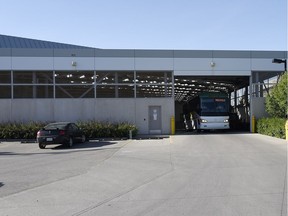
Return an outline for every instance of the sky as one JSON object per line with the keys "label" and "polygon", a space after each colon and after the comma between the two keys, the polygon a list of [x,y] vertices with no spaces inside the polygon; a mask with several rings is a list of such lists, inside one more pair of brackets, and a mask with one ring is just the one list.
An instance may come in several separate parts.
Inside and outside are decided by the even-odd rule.
{"label": "sky", "polygon": [[202,50],[287,50],[288,46],[287,37],[288,33],[287,26],[287,0],[24,0],[0,0],[1,11],[0,16],[0,34],[71,44],[106,49],[147,49]]}

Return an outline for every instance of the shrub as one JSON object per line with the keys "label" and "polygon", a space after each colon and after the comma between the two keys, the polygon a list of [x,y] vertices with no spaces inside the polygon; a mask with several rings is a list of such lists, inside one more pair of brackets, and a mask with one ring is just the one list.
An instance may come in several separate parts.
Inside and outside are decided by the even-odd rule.
{"label": "shrub", "polygon": [[288,81],[288,75],[286,71],[281,77],[280,80],[276,86],[272,89],[270,93],[267,97],[266,100],[266,105],[265,103],[266,110],[271,116],[280,118],[284,118],[288,111],[287,108],[287,101],[288,93],[287,89]]}
{"label": "shrub", "polygon": [[[118,138],[129,137],[129,131],[132,130],[133,137],[137,134],[138,130],[136,126],[132,124],[124,122],[120,123],[101,122],[93,121],[89,121],[85,122],[78,122],[77,124],[84,132],[87,138]],[[30,122],[26,123],[20,122],[8,122],[4,123],[0,123],[0,139],[36,139],[37,131],[44,127],[44,126],[49,123],[45,122]]]}
{"label": "shrub", "polygon": [[0,139],[35,139],[38,130],[45,126],[46,123],[40,122],[31,122],[27,123],[17,122],[8,122],[4,123],[1,123],[0,126]]}
{"label": "shrub", "polygon": [[118,123],[104,122],[93,121],[89,121],[87,122],[78,122],[77,124],[84,132],[87,138],[118,138],[129,137],[129,131],[132,130],[132,135],[134,136],[137,134],[138,130],[136,126],[132,124],[125,122]]}
{"label": "shrub", "polygon": [[285,125],[286,119],[282,118],[262,118],[258,120],[257,119],[256,128],[257,132],[261,134],[267,135],[279,138],[285,139]]}

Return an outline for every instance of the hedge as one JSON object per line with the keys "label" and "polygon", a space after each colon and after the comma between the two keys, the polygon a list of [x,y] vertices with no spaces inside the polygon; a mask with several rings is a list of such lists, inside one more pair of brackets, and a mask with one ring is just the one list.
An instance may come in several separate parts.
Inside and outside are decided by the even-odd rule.
{"label": "hedge", "polygon": [[[86,122],[78,122],[76,123],[84,132],[87,138],[91,139],[92,138],[120,138],[129,137],[129,131],[131,130],[133,136],[136,136],[138,131],[137,127],[135,125],[125,122],[114,123],[108,122],[88,121]],[[44,127],[44,126],[48,124],[47,122],[30,122],[26,123],[18,122],[8,122],[4,123],[0,123],[0,139],[36,139],[37,131]]]}
{"label": "hedge", "polygon": [[87,138],[118,138],[129,137],[129,132],[131,129],[132,133],[132,136],[136,136],[138,132],[138,130],[136,126],[132,124],[125,122],[121,122],[117,123],[92,121],[87,121],[89,122],[78,122],[77,124],[84,132]]}
{"label": "hedge", "polygon": [[41,122],[31,122],[27,123],[15,122],[7,122],[5,123],[1,123],[0,126],[0,139],[36,139],[36,137],[37,131],[45,126],[45,123]]}
{"label": "hedge", "polygon": [[257,119],[256,128],[257,132],[261,134],[267,135],[278,138],[285,139],[285,127],[286,119],[282,118],[262,118],[258,120]]}

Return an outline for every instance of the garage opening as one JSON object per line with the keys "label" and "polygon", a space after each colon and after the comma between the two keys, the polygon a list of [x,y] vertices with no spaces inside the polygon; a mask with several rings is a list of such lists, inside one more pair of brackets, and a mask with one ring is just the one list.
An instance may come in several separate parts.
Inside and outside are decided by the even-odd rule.
{"label": "garage opening", "polygon": [[[212,101],[215,106],[215,110],[217,105],[225,105],[225,113],[229,116],[229,120],[219,118],[220,114],[214,110],[213,113],[210,109],[209,115],[219,116],[214,118],[213,121],[220,121],[226,122],[226,128],[228,123],[229,130],[250,131],[250,98],[248,86],[249,86],[249,76],[195,76],[175,76],[174,82],[175,100],[175,121],[176,131],[191,131],[195,130],[199,131],[205,128],[200,128],[200,124],[196,124],[195,116],[200,109],[203,113],[205,111],[202,106],[201,109],[198,107],[200,102],[195,102],[200,95],[205,95],[206,98],[201,104],[211,105]],[[207,99],[207,97],[213,95],[218,95],[212,99]],[[203,122],[212,121],[212,117],[208,120],[204,118]],[[223,95],[227,95],[227,99],[224,99]],[[217,125],[215,129],[217,129]]]}

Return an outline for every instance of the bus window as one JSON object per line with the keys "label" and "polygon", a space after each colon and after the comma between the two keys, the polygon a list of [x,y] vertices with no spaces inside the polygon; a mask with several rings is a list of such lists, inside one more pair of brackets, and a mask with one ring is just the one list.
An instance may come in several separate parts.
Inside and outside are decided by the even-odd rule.
{"label": "bus window", "polygon": [[227,103],[225,99],[221,99],[207,98],[203,98],[201,101],[201,112],[204,113],[224,113],[228,112],[228,108]]}

